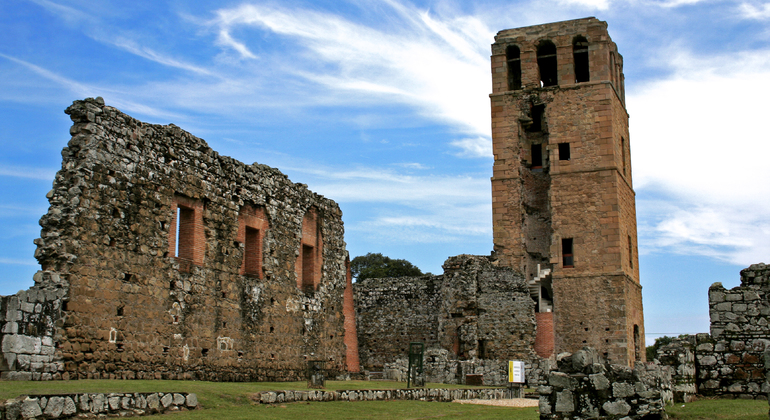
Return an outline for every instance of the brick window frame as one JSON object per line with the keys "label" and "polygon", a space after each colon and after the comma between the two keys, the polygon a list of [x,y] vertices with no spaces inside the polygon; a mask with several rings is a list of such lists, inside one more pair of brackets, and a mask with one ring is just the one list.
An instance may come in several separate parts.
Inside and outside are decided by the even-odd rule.
{"label": "brick window frame", "polygon": [[170,223],[168,240],[169,244],[168,255],[176,258],[179,263],[179,270],[183,272],[190,272],[193,265],[202,266],[204,261],[205,251],[205,232],[203,222],[203,205],[202,201],[182,196],[175,196],[171,206],[172,218]]}
{"label": "brick window frame", "polygon": [[317,288],[322,276],[323,254],[323,240],[321,232],[322,218],[315,206],[308,209],[303,217],[301,237],[299,247],[299,251],[295,265],[297,281],[297,287],[305,293],[313,293]]}
{"label": "brick window frame", "polygon": [[237,241],[243,244],[243,257],[239,274],[263,279],[263,249],[264,239],[269,228],[269,224],[264,207],[247,204],[242,207],[238,217],[239,223],[237,237]]}

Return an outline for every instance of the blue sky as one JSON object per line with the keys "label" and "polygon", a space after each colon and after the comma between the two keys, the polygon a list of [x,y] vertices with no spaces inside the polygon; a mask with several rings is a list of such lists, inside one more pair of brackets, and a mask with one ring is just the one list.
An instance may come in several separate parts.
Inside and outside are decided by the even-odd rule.
{"label": "blue sky", "polygon": [[708,332],[707,288],[716,280],[731,288],[739,284],[739,270],[754,262],[770,262],[770,140],[767,128],[770,92],[770,3],[758,1],[674,0],[558,0],[473,2],[377,0],[295,1],[172,1],[7,0],[0,3],[0,193],[0,294],[10,294],[30,286],[37,267],[32,240],[40,235],[38,220],[48,209],[45,196],[60,165],[60,152],[68,140],[69,118],[62,112],[73,100],[95,96],[145,122],[177,125],[206,140],[213,149],[247,163],[258,162],[272,166],[341,204],[350,256],[374,252],[410,260],[425,271],[439,273],[446,257],[463,253],[488,254],[492,248],[490,177],[492,165],[488,95],[491,91],[489,55],[495,32],[504,29],[590,16],[604,20],[624,59],[639,232],[640,260],[648,341],[660,334]]}

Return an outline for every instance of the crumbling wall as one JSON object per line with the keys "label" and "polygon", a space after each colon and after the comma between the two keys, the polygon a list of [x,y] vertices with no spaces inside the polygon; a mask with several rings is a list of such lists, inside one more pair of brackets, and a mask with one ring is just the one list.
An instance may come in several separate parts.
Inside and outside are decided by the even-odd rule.
{"label": "crumbling wall", "polygon": [[[332,373],[345,370],[343,295],[346,283],[346,255],[341,212],[337,204],[291,181],[277,170],[260,164],[247,165],[216,153],[202,140],[173,125],[163,126],[144,123],[108,106],[99,98],[74,102],[66,111],[73,121],[72,138],[62,152],[63,162],[48,196],[51,208],[41,219],[42,232],[35,255],[42,268],[31,291],[2,299],[3,378],[124,378],[204,379],[209,380],[295,380],[304,376],[305,359],[323,359]],[[25,364],[26,354],[47,362]]]}
{"label": "crumbling wall", "polygon": [[363,280],[354,284],[356,306],[360,360],[366,370],[387,370],[394,379],[405,377],[405,363],[409,342],[417,341],[425,343],[426,351],[425,368],[428,382],[464,383],[466,374],[485,374],[484,384],[503,384],[507,379],[507,360],[519,360],[532,361],[537,359],[534,353],[535,328],[534,305],[522,276],[509,268],[497,267],[489,257],[463,255],[446,259],[443,275]]}
{"label": "crumbling wall", "polygon": [[[765,379],[767,370],[763,355],[770,346],[770,327],[767,322],[770,310],[770,267],[762,263],[753,265],[741,271],[741,285],[727,291],[718,281],[711,286],[708,291],[711,326],[711,333],[682,337],[659,350],[658,358],[661,363],[675,367],[675,381],[680,381],[681,389],[674,390],[689,394],[695,386],[698,394],[708,396],[721,396],[741,398],[767,398],[770,386]],[[690,367],[689,357],[694,357],[694,366]],[[691,374],[693,379],[686,378]]]}
{"label": "crumbling wall", "polygon": [[633,369],[626,366],[610,364],[600,357],[597,350],[587,347],[573,354],[563,353],[557,357],[558,369],[549,373],[547,385],[537,388],[540,395],[540,419],[573,419],[621,418],[630,420],[635,419],[656,419],[665,418],[665,406],[672,399],[670,370],[657,364],[637,363]]}
{"label": "crumbling wall", "polygon": [[709,288],[709,302],[711,326],[711,334],[697,334],[697,354],[696,359],[698,374],[699,393],[706,395],[729,395],[739,397],[765,398],[770,389],[765,381],[765,367],[763,361],[763,354],[766,348],[770,347],[770,326],[767,319],[770,314],[770,267],[762,263],[753,265],[741,271],[741,285],[727,291],[718,281]]}
{"label": "crumbling wall", "polygon": [[659,348],[657,352],[657,359],[661,365],[672,367],[672,383],[673,399],[675,403],[688,403],[692,401],[697,393],[696,380],[695,355],[695,336],[686,336],[688,337],[675,339],[668,344]]}

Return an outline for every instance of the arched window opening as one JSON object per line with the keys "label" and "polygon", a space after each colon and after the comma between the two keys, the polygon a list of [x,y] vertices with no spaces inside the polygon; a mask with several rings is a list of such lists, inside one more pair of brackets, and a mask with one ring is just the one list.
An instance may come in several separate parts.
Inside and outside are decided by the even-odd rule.
{"label": "arched window opening", "polygon": [[575,83],[588,82],[590,78],[588,48],[588,42],[584,36],[576,36],[573,40],[573,53],[574,63]]}
{"label": "arched window opening", "polygon": [[520,90],[522,87],[521,70],[520,49],[516,46],[511,45],[506,48],[506,57],[508,69],[508,84],[509,90]]}
{"label": "arched window opening", "polygon": [[556,46],[550,41],[544,40],[539,43],[537,50],[537,59],[540,75],[541,87],[555,86],[558,85]]}

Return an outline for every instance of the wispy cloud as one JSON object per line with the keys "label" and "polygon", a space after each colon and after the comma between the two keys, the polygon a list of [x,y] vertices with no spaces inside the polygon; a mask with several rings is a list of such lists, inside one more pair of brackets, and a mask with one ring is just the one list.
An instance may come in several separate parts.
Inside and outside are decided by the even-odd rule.
{"label": "wispy cloud", "polygon": [[7,176],[20,178],[24,178],[48,181],[49,182],[55,177],[56,170],[48,168],[37,168],[0,164],[0,176]]}
{"label": "wispy cloud", "polygon": [[140,46],[135,41],[122,37],[118,37],[111,41],[116,46],[126,51],[143,58],[163,65],[180,69],[207,76],[214,76],[215,74],[211,71],[202,67],[179,60],[160,53],[147,46]]}
{"label": "wispy cloud", "polygon": [[770,3],[750,3],[747,2],[740,4],[739,9],[740,14],[743,18],[757,20],[770,20]]}
{"label": "wispy cloud", "polygon": [[299,53],[306,60],[294,60],[290,71],[295,75],[329,90],[348,102],[365,101],[373,95],[381,103],[393,102],[413,106],[423,117],[448,123],[467,133],[489,135],[488,70],[489,45],[493,40],[494,33],[481,21],[472,17],[439,17],[410,5],[392,1],[377,1],[378,5],[386,9],[388,18],[399,22],[385,31],[348,20],[338,15],[306,9],[286,9],[276,6],[247,4],[217,11],[216,18],[208,23],[217,31],[219,44],[237,51],[243,59],[255,59],[256,55],[249,47],[250,40],[246,37],[236,38],[236,29],[252,27],[271,32],[295,41]]}
{"label": "wispy cloud", "polygon": [[460,152],[455,154],[462,157],[471,157],[492,158],[492,142],[490,137],[476,137],[474,138],[468,138],[457,140],[450,142],[451,145],[460,149]]}
{"label": "wispy cloud", "polygon": [[0,264],[22,265],[29,266],[38,266],[38,263],[31,259],[30,260],[24,259],[25,260],[18,259],[14,259],[10,258],[0,257]]}

